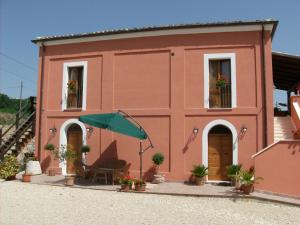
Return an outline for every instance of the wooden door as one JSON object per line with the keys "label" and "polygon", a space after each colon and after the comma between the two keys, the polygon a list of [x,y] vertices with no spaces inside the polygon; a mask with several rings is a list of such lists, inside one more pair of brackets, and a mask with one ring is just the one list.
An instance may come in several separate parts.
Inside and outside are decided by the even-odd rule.
{"label": "wooden door", "polygon": [[228,133],[224,134],[209,134],[208,137],[208,179],[211,180],[215,180],[224,181],[228,180],[226,169],[226,167],[232,164],[232,135]]}
{"label": "wooden door", "polygon": [[70,174],[80,174],[81,172],[81,167],[80,163],[82,159],[81,156],[80,149],[82,145],[82,133],[81,129],[79,130],[68,130],[67,141],[68,145],[71,145],[71,150],[75,152],[77,157],[78,158],[74,161],[67,161],[67,173]]}

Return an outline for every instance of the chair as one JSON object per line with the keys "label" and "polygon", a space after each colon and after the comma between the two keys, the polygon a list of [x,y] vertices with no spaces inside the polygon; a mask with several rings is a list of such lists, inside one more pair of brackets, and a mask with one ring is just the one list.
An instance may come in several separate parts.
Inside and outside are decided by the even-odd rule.
{"label": "chair", "polygon": [[99,177],[104,180],[107,185],[107,177],[109,173],[112,177],[112,184],[114,185],[115,180],[121,178],[123,175],[128,174],[128,171],[131,164],[127,164],[125,160],[111,160],[99,165],[99,167],[93,171],[94,173],[94,175],[92,181],[94,182],[97,177]]}

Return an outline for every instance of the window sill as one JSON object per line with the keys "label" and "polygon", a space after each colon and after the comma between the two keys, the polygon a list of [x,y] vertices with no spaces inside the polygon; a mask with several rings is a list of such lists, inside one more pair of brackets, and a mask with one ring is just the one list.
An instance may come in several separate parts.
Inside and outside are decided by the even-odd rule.
{"label": "window sill", "polygon": [[235,108],[206,108],[207,111],[213,111],[211,112],[216,111],[231,111]]}
{"label": "window sill", "polygon": [[65,109],[62,111],[67,112],[78,112],[82,111],[82,108],[67,108],[69,109]]}

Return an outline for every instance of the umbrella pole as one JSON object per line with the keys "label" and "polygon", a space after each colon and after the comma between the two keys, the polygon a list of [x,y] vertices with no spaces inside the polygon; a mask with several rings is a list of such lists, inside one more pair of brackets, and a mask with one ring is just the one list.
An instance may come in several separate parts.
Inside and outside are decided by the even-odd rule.
{"label": "umbrella pole", "polygon": [[142,179],[142,167],[143,169],[142,162],[142,156],[143,152],[142,147],[142,142],[140,139],[140,153],[139,151],[140,159],[140,179]]}

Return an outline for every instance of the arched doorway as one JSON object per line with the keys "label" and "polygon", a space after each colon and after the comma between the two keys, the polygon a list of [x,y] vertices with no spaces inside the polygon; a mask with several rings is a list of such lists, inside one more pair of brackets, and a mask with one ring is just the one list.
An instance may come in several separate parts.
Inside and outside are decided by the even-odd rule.
{"label": "arched doorway", "polygon": [[232,144],[232,134],[230,130],[226,126],[222,125],[216,125],[209,131],[208,136],[208,180],[215,180],[224,181],[228,180],[226,169],[226,167],[232,164],[232,155],[233,151]]}
{"label": "arched doorway", "polygon": [[[87,135],[85,125],[77,119],[68,119],[61,125],[60,132],[60,146],[62,147],[62,146],[66,148],[70,141],[71,141],[71,145],[73,141],[74,141],[73,145],[78,145],[79,147],[80,145],[79,150],[82,145],[86,145],[86,137]],[[59,165],[62,170],[62,174],[65,175],[67,174],[67,162],[64,161],[59,163],[61,164]],[[84,153],[80,157],[84,158]],[[63,149],[64,148],[60,148],[60,151],[63,151]],[[80,136],[80,132],[81,134],[81,139]],[[74,137],[77,135],[77,138]],[[75,138],[76,140],[75,142],[74,140]],[[68,129],[71,128],[70,130]]]}
{"label": "arched doorway", "polygon": [[82,156],[80,148],[81,148],[83,144],[82,137],[83,135],[81,127],[77,124],[73,123],[75,124],[70,125],[67,130],[67,148],[72,151],[76,154],[76,160],[74,161],[67,161],[67,166],[66,171],[67,169],[67,174],[81,174],[82,172],[82,166],[80,162],[82,161]]}
{"label": "arched doorway", "polygon": [[[223,179],[227,180],[227,177],[225,178],[221,176],[222,172],[221,171],[225,172],[226,174],[226,164],[238,164],[238,135],[235,127],[233,124],[226,120],[221,119],[217,119],[210,122],[206,125],[203,131],[202,136],[202,164],[210,168],[208,170],[209,175],[208,177],[208,181],[222,181]],[[220,171],[218,178],[215,174],[215,177],[211,176],[210,169],[211,165],[209,165],[209,157],[211,158],[213,154],[209,154],[209,145],[211,148],[216,146],[218,142],[215,139],[215,145],[212,145],[211,142],[214,138],[209,138],[212,134],[216,134],[220,133],[228,136],[223,142],[227,141],[226,152],[230,147],[231,145],[231,154],[229,153],[227,154],[231,155],[231,162],[228,158],[228,162],[224,162],[222,167],[219,165],[220,169],[214,169]],[[218,146],[217,149],[218,150],[222,151]],[[221,158],[225,160],[226,156]],[[229,140],[229,135],[231,138],[229,142]],[[222,142],[222,141],[219,140],[219,142],[223,143]],[[218,154],[220,153],[216,152],[214,153]],[[209,142],[208,138],[209,139],[210,139],[210,144]],[[222,164],[220,162],[219,160],[219,164]],[[215,129],[213,128],[216,127]],[[217,145],[219,146],[220,144]]]}

